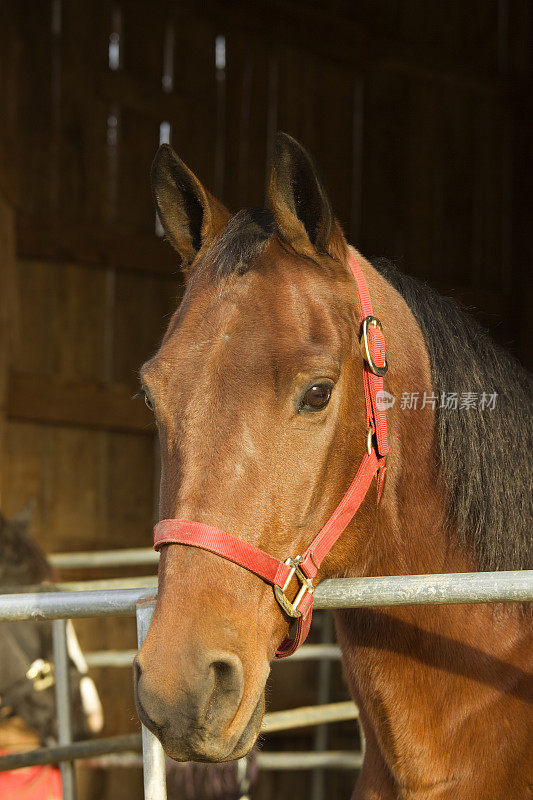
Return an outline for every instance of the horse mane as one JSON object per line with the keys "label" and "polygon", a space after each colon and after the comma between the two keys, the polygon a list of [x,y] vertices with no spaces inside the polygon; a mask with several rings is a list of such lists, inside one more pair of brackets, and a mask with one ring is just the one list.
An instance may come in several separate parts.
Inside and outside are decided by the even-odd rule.
{"label": "horse mane", "polygon": [[[530,532],[533,515],[533,425],[533,378],[512,355],[492,341],[488,333],[453,300],[439,295],[428,286],[402,273],[387,260],[376,260],[372,264],[403,297],[419,324],[429,352],[435,394],[457,392],[459,397],[465,392],[473,392],[478,402],[474,408],[445,409],[436,404],[439,456],[447,494],[447,529],[456,533],[462,543],[473,549],[480,570],[516,570],[533,568],[533,537]],[[495,410],[481,409],[478,403],[483,394],[497,394]]]}
{"label": "horse mane", "polygon": [[53,576],[53,570],[44,553],[28,532],[29,521],[16,518],[8,520],[0,514],[0,584],[1,588],[25,585],[32,585],[51,580]]}

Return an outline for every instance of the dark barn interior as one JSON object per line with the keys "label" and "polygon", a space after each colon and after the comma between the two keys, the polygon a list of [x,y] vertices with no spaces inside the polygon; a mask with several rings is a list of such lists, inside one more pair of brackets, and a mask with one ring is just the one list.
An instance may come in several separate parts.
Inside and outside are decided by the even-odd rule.
{"label": "dark barn interior", "polygon": [[[204,184],[232,210],[262,204],[274,133],[284,129],[313,153],[348,239],[368,257],[389,257],[403,270],[462,302],[507,347],[531,368],[532,286],[530,218],[532,181],[531,4],[526,0],[449,0],[427,4],[411,0],[272,2],[157,0],[1,0],[0,13],[0,509],[8,516],[35,499],[31,531],[48,552],[149,546],[157,508],[158,456],[152,417],[135,395],[139,365],[154,351],[182,289],[176,256],[158,231],[149,183],[150,165],[159,142],[168,141]],[[138,731],[128,669],[94,669],[106,713],[105,735]],[[269,705],[277,709],[317,703],[318,663],[275,666]],[[140,769],[82,770],[80,796],[117,800],[143,797]],[[86,650],[135,647],[134,621],[106,619],[80,623],[80,638]],[[318,796],[312,772],[261,773],[252,798]],[[263,750],[313,750],[317,731],[307,727],[265,738]],[[328,747],[347,750],[359,746],[358,733],[352,721],[330,727]],[[354,773],[327,772],[326,792],[348,798]],[[331,666],[329,701],[347,698],[338,663]],[[146,573],[146,569],[106,569],[90,575],[104,578]],[[71,570],[62,577],[81,578],[87,574]]]}

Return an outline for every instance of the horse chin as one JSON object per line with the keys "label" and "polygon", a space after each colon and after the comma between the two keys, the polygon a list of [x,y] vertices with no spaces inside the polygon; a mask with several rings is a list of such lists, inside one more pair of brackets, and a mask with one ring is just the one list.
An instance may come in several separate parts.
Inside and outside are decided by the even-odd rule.
{"label": "horse chin", "polygon": [[233,736],[230,741],[200,735],[194,736],[188,741],[185,747],[182,739],[173,741],[171,736],[166,736],[164,731],[158,735],[167,756],[178,762],[191,761],[214,763],[221,763],[239,759],[247,755],[253,747],[259,734],[265,706],[264,695],[258,702],[248,722],[238,738]]}

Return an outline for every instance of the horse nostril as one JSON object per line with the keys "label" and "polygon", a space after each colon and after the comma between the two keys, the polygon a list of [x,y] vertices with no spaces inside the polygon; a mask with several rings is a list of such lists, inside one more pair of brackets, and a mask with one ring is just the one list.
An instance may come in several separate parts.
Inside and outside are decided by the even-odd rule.
{"label": "horse nostril", "polygon": [[134,683],[138,683],[141,677],[142,673],[142,669],[140,665],[137,656],[134,660]]}
{"label": "horse nostril", "polygon": [[215,677],[215,685],[218,686],[219,691],[225,692],[232,689],[234,687],[235,679],[235,669],[234,665],[225,661],[216,661],[211,664],[211,668],[213,669]]}
{"label": "horse nostril", "polygon": [[244,684],[244,672],[240,659],[234,654],[224,654],[224,656],[211,662],[210,669],[213,679],[213,686],[209,702],[209,716],[216,716],[233,717],[242,697]]}

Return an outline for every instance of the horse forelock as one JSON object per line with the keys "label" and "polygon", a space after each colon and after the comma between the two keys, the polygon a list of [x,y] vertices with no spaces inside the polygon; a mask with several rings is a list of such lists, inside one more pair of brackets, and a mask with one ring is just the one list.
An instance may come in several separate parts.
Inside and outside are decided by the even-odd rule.
{"label": "horse forelock", "polygon": [[274,236],[276,229],[274,217],[269,210],[261,208],[241,209],[231,217],[225,228],[209,250],[208,263],[214,280],[220,280],[232,274],[242,274],[251,269],[268,241]]}

